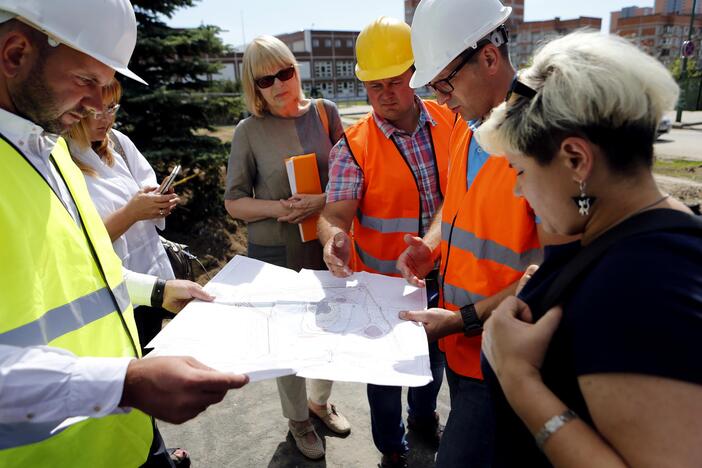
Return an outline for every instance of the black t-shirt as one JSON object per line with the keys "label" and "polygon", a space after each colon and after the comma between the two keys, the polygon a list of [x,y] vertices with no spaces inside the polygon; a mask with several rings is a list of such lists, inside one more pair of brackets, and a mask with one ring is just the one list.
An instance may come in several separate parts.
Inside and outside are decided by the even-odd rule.
{"label": "black t-shirt", "polygon": [[[702,238],[691,234],[668,232],[655,232],[631,236],[614,244],[589,270],[563,304],[563,318],[549,346],[542,369],[543,382],[571,409],[592,426],[592,420],[577,381],[578,376],[599,373],[633,373],[651,375],[702,384],[702,254]],[[497,422],[495,467],[526,467],[551,466],[535,445],[532,435],[509,406],[489,365],[483,356],[482,368],[486,381],[490,387]],[[528,304],[544,293],[566,264],[582,247],[577,243],[546,248],[544,263],[519,295]]]}

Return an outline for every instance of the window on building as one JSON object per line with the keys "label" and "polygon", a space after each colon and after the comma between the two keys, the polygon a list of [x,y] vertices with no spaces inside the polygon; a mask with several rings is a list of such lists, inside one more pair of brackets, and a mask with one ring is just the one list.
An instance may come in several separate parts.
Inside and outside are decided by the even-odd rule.
{"label": "window on building", "polygon": [[319,47],[320,43],[318,39],[313,39],[312,43],[313,47]]}
{"label": "window on building", "polygon": [[346,42],[346,47],[349,48],[353,48],[353,39],[347,39]]}
{"label": "window on building", "polygon": [[671,25],[665,25],[663,28],[663,33],[671,33],[673,29],[673,26]]}
{"label": "window on building", "polygon": [[354,77],[354,62],[350,60],[336,60],[336,77]]}
{"label": "window on building", "polygon": [[324,42],[324,46],[328,48],[330,48],[332,43],[331,44],[331,39],[325,39]]}
{"label": "window on building", "polygon": [[314,62],[314,73],[315,77],[320,78],[332,78],[332,63],[329,61],[320,61],[318,60]]}
{"label": "window on building", "polygon": [[341,40],[339,39],[335,39],[334,43],[336,48],[340,48],[341,46]]}
{"label": "window on building", "polygon": [[668,49],[663,49],[660,52],[660,56],[662,57],[671,55],[670,54],[670,50]]}

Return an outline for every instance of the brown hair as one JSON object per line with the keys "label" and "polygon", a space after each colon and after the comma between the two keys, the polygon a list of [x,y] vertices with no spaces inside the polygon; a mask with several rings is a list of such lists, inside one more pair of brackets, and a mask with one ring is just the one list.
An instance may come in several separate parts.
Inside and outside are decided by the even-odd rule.
{"label": "brown hair", "polygon": [[[88,119],[93,118],[88,115],[72,126],[69,132],[69,137],[77,146],[83,150],[91,147],[106,164],[111,168],[114,164],[114,158],[110,150],[112,147],[112,143],[109,137],[109,132],[112,126],[112,123],[103,140],[94,142],[90,141],[88,125]],[[119,103],[122,95],[122,88],[119,82],[115,78],[107,85],[102,90],[103,101]],[[73,157],[74,162],[85,175],[96,176],[97,174],[94,168]]]}

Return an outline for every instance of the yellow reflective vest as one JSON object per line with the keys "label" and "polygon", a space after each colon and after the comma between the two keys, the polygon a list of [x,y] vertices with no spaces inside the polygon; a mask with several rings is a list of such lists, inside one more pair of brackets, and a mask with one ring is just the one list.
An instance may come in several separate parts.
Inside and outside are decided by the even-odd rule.
{"label": "yellow reflective vest", "polygon": [[[24,347],[46,345],[67,350],[78,356],[103,357],[138,357],[139,346],[132,308],[123,276],[121,262],[114,252],[108,233],[91,200],[82,174],[72,161],[65,141],[60,138],[52,153],[53,162],[67,186],[78,210],[81,223],[76,223],[50,186],[20,151],[0,135],[0,173],[4,176],[0,188],[0,282],[3,292],[0,304],[0,344]],[[53,430],[62,422],[33,423],[29,414],[26,422],[0,424],[0,467],[54,467],[139,466],[145,462],[154,435],[150,416],[134,409],[127,413],[87,419],[60,430]]]}

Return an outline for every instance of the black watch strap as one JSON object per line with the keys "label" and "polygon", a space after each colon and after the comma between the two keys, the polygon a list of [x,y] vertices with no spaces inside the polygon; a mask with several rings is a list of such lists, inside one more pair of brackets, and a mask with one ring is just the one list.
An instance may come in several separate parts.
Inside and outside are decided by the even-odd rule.
{"label": "black watch strap", "polygon": [[155,283],[151,295],[151,306],[155,308],[161,308],[163,304],[166,281],[162,279],[158,278]]}
{"label": "black watch strap", "polygon": [[482,332],[483,326],[482,322],[478,316],[474,304],[469,304],[460,308],[460,313],[462,318],[463,324],[463,331],[464,335],[469,337],[478,335]]}

